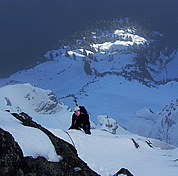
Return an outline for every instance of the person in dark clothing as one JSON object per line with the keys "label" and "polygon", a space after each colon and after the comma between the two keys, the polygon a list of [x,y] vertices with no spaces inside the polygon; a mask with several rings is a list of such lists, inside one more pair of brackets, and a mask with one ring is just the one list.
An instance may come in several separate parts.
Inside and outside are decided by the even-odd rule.
{"label": "person in dark clothing", "polygon": [[79,106],[80,107],[76,106],[74,109],[74,112],[72,116],[72,123],[69,129],[75,129],[80,130],[82,128],[85,132],[87,134],[91,134],[90,129],[90,124],[89,117],[88,113],[85,113],[80,110],[83,109]]}

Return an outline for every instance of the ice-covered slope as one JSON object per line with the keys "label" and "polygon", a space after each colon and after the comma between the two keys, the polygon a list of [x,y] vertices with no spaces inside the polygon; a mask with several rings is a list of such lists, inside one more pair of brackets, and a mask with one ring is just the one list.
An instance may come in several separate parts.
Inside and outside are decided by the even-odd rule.
{"label": "ice-covered slope", "polygon": [[[87,135],[80,131],[71,130],[69,133],[73,140],[76,148],[78,152],[80,158],[86,162],[88,166],[99,174],[103,176],[109,176],[115,173],[123,167],[128,169],[132,174],[140,176],[143,175],[148,176],[150,175],[155,176],[159,175],[166,176],[170,175],[176,176],[177,172],[177,159],[178,149],[168,145],[155,140],[150,139],[141,137],[127,132],[123,132],[119,134],[115,135],[108,133],[108,132],[95,129],[92,130],[92,135]],[[36,158],[38,156],[43,156],[51,161],[56,161],[60,160],[60,156],[56,155],[54,148],[48,137],[43,133],[39,130],[29,127],[25,127],[17,120],[8,113],[0,111],[0,120],[1,128],[8,131],[13,135],[15,139],[19,144],[25,156],[32,156]],[[67,134],[61,129],[51,128],[56,126],[54,121],[50,124],[51,126],[50,131],[59,137],[72,144],[71,140]],[[132,140],[133,139],[139,144],[139,148],[137,150]],[[145,141],[148,141],[149,139],[152,143],[153,148],[148,145]]]}

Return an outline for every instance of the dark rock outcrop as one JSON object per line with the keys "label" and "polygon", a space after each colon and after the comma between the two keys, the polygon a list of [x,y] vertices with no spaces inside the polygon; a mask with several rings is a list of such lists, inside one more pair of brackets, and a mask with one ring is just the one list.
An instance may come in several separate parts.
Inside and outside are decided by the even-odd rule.
{"label": "dark rock outcrop", "polygon": [[8,176],[15,175],[20,166],[23,159],[23,155],[22,151],[19,146],[17,142],[14,141],[14,139],[10,133],[0,128],[0,175],[4,175]]}
{"label": "dark rock outcrop", "polygon": [[46,160],[46,158],[40,156],[36,158],[35,159],[31,157],[25,157],[23,160],[22,166],[21,167],[23,168],[23,172],[25,176],[28,175],[33,174],[39,176],[67,176],[72,175],[76,176],[78,175],[82,175],[82,172],[84,176],[85,175],[91,175],[88,173],[84,173],[85,172],[81,170],[81,173],[80,171],[78,172],[74,169],[76,168],[66,166],[59,162],[50,162]]}
{"label": "dark rock outcrop", "polygon": [[133,176],[129,171],[128,169],[122,168],[115,174],[113,175],[115,176],[119,176],[121,174],[129,176]]}
{"label": "dark rock outcrop", "polygon": [[38,176],[70,176],[68,175],[77,176],[98,176],[98,174],[89,168],[85,162],[79,158],[76,149],[72,145],[57,137],[49,131],[43,127],[32,120],[33,119],[26,114],[24,119],[24,114],[19,114],[13,113],[12,115],[21,121],[23,125],[29,126],[40,129],[42,131],[48,136],[55,148],[57,154],[64,158],[58,162],[53,162],[47,161],[45,157],[40,156],[36,158],[30,157],[23,157],[22,151],[17,143],[9,132],[7,132],[0,128],[0,152],[1,150],[0,157],[0,176],[27,176],[31,175]]}
{"label": "dark rock outcrop", "polygon": [[[51,162],[42,156],[35,158],[30,156],[24,157],[21,149],[10,133],[0,128],[0,176],[99,176],[97,173],[90,169],[84,161],[79,158],[76,149],[72,145],[57,137],[49,131],[40,125],[33,121],[31,117],[24,113],[16,114],[18,113],[12,113],[12,115],[21,121],[23,125],[32,127],[37,128],[44,132],[49,138],[53,144],[58,155],[62,156],[62,160],[59,160],[59,162]],[[129,176],[133,176],[127,169],[123,168],[113,175],[116,176],[123,174]]]}

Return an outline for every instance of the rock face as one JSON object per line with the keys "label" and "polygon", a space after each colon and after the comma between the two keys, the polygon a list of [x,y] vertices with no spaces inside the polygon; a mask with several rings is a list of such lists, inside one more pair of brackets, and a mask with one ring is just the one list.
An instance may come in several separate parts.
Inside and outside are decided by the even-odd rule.
{"label": "rock face", "polygon": [[[24,113],[16,114],[18,113],[12,113],[12,115],[21,121],[23,125],[32,127],[37,128],[42,131],[48,136],[55,148],[57,155],[59,155],[63,158],[57,162],[50,162],[45,158],[41,156],[34,158],[30,156],[24,157],[21,149],[18,144],[10,133],[0,128],[0,176],[99,176],[97,173],[90,169],[84,161],[79,158],[76,149],[72,145],[57,137],[49,131],[40,125],[33,121],[31,117]],[[117,172],[114,176],[122,174],[129,176],[134,176],[126,169],[123,168]]]}
{"label": "rock face", "polygon": [[[62,110],[67,109],[67,106],[66,106],[62,103],[58,101],[56,97],[51,90],[46,90],[36,87],[35,86],[28,83],[24,83],[26,84],[20,84],[4,86],[1,90],[3,92],[0,96],[2,96],[0,98],[5,100],[2,105],[7,109],[11,110],[9,111],[14,111],[14,110],[18,112],[27,111],[26,107],[30,108],[32,112],[36,112],[40,114],[53,114]],[[18,100],[14,99],[14,96],[10,93],[11,91],[16,92],[18,95]],[[29,106],[22,106],[24,105],[19,106],[18,101],[24,102],[24,103]],[[10,91],[5,91],[8,90]]]}
{"label": "rock face", "polygon": [[98,174],[93,171],[88,167],[86,163],[81,160],[78,156],[76,149],[70,144],[55,136],[51,132],[44,128],[40,125],[33,121],[31,117],[24,119],[21,115],[17,114],[12,114],[17,118],[22,121],[23,125],[30,126],[41,130],[48,136],[55,148],[57,154],[64,158],[58,162],[51,162],[46,160],[46,158],[40,156],[35,159],[31,157],[23,157],[22,151],[17,143],[9,132],[7,132],[0,128],[0,176],[27,176],[31,175],[38,176],[70,176],[68,175],[76,176],[74,175],[81,176],[98,176]]}
{"label": "rock face", "polygon": [[16,173],[17,173],[18,168],[19,168],[21,163],[23,159],[23,156],[22,151],[17,143],[9,132],[7,132],[0,128],[0,175],[4,175],[8,176],[13,175]]}
{"label": "rock face", "polygon": [[124,168],[122,168],[115,174],[113,175],[115,176],[124,175],[129,176],[133,176],[130,172],[130,171]]}

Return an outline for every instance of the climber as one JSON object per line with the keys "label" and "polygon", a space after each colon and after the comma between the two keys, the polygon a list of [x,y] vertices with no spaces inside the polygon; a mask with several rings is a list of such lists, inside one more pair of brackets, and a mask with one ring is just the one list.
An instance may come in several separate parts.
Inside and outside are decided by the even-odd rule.
{"label": "climber", "polygon": [[79,130],[83,129],[84,130],[86,134],[91,134],[90,130],[90,126],[89,115],[84,106],[78,106],[74,107],[74,112],[72,116],[72,123],[69,129],[74,129]]}

